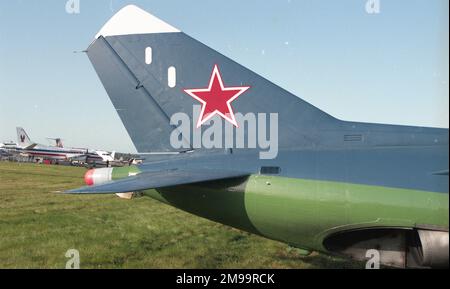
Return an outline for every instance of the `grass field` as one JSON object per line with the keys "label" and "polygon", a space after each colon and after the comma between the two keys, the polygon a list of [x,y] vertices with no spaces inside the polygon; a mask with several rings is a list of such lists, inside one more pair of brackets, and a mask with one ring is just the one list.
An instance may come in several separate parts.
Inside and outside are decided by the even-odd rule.
{"label": "grass field", "polygon": [[253,235],[194,216],[146,197],[129,200],[121,199],[113,195],[99,195],[89,196],[65,195],[58,192],[71,188],[82,186],[85,169],[81,168],[18,163],[0,162],[0,268],[64,268],[68,259],[64,256],[68,249],[74,248],[80,252],[80,268],[362,268],[361,264],[315,253],[305,256],[284,244]]}

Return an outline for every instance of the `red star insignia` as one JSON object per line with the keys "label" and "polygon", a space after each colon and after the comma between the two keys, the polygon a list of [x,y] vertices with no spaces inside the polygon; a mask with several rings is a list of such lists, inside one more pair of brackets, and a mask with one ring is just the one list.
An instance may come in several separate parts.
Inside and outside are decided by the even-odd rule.
{"label": "red star insignia", "polygon": [[250,88],[250,86],[228,87],[224,86],[218,66],[215,65],[212,72],[208,88],[190,89],[185,89],[183,91],[202,103],[201,111],[197,123],[197,129],[204,123],[217,114],[237,127],[238,127],[231,104],[234,100]]}

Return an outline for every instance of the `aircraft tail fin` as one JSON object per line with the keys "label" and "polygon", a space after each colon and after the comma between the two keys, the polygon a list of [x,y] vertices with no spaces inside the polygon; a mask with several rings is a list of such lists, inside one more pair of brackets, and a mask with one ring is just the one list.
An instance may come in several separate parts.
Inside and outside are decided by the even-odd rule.
{"label": "aircraft tail fin", "polygon": [[62,148],[64,147],[63,143],[61,138],[57,138],[55,139],[56,145],[57,147]]}
{"label": "aircraft tail fin", "polygon": [[28,147],[34,144],[31,142],[30,138],[22,127],[18,127],[16,128],[17,134],[17,141],[19,146],[22,147]]}
{"label": "aircraft tail fin", "polygon": [[[154,16],[133,5],[128,5],[115,14],[103,27],[87,50],[87,54],[131,138],[139,153],[154,152],[173,152],[192,149],[194,141],[193,134],[181,134],[180,141],[184,145],[174,148],[170,141],[171,133],[180,129],[177,123],[171,123],[171,118],[178,113],[182,113],[189,118],[190,128],[194,129],[198,123],[201,103],[191,95],[194,88],[211,89],[214,74],[219,74],[223,90],[230,88],[242,88],[242,93],[233,101],[230,115],[239,113],[244,116],[251,112],[259,122],[259,115],[277,114],[279,142],[279,147],[306,146],[311,139],[303,135],[334,123],[336,119],[267,80]],[[203,132],[208,127],[207,123],[199,127]],[[249,134],[249,128],[245,126],[245,137]]]}
{"label": "aircraft tail fin", "polygon": [[47,137],[48,140],[52,140],[55,141],[55,146],[61,148],[65,147],[64,146],[61,138],[55,138]]}

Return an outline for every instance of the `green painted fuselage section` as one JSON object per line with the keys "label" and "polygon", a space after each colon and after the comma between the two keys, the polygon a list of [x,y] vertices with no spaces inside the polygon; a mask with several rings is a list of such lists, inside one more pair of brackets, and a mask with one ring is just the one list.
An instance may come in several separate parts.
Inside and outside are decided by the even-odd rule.
{"label": "green painted fuselage section", "polygon": [[253,175],[246,178],[209,182],[145,191],[145,195],[199,216],[272,239],[282,241],[297,247],[322,251],[327,251],[323,245],[324,239],[332,234],[340,231],[364,228],[385,227],[408,228],[431,228],[448,231],[448,193],[441,193],[395,188],[325,181],[311,180],[262,175]]}

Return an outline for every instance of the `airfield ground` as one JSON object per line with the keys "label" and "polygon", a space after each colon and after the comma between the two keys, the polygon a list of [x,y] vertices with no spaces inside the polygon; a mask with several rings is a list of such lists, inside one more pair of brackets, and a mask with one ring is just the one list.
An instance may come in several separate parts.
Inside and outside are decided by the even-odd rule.
{"label": "airfield ground", "polygon": [[82,186],[85,169],[74,167],[43,165],[20,163],[0,162],[0,268],[64,268],[68,259],[64,256],[68,249],[77,249],[80,253],[80,268],[362,268],[362,264],[315,253],[309,256],[301,256],[298,251],[284,244],[253,235],[194,216],[146,197],[129,200],[121,199],[113,195],[82,196],[60,194],[66,189]]}

